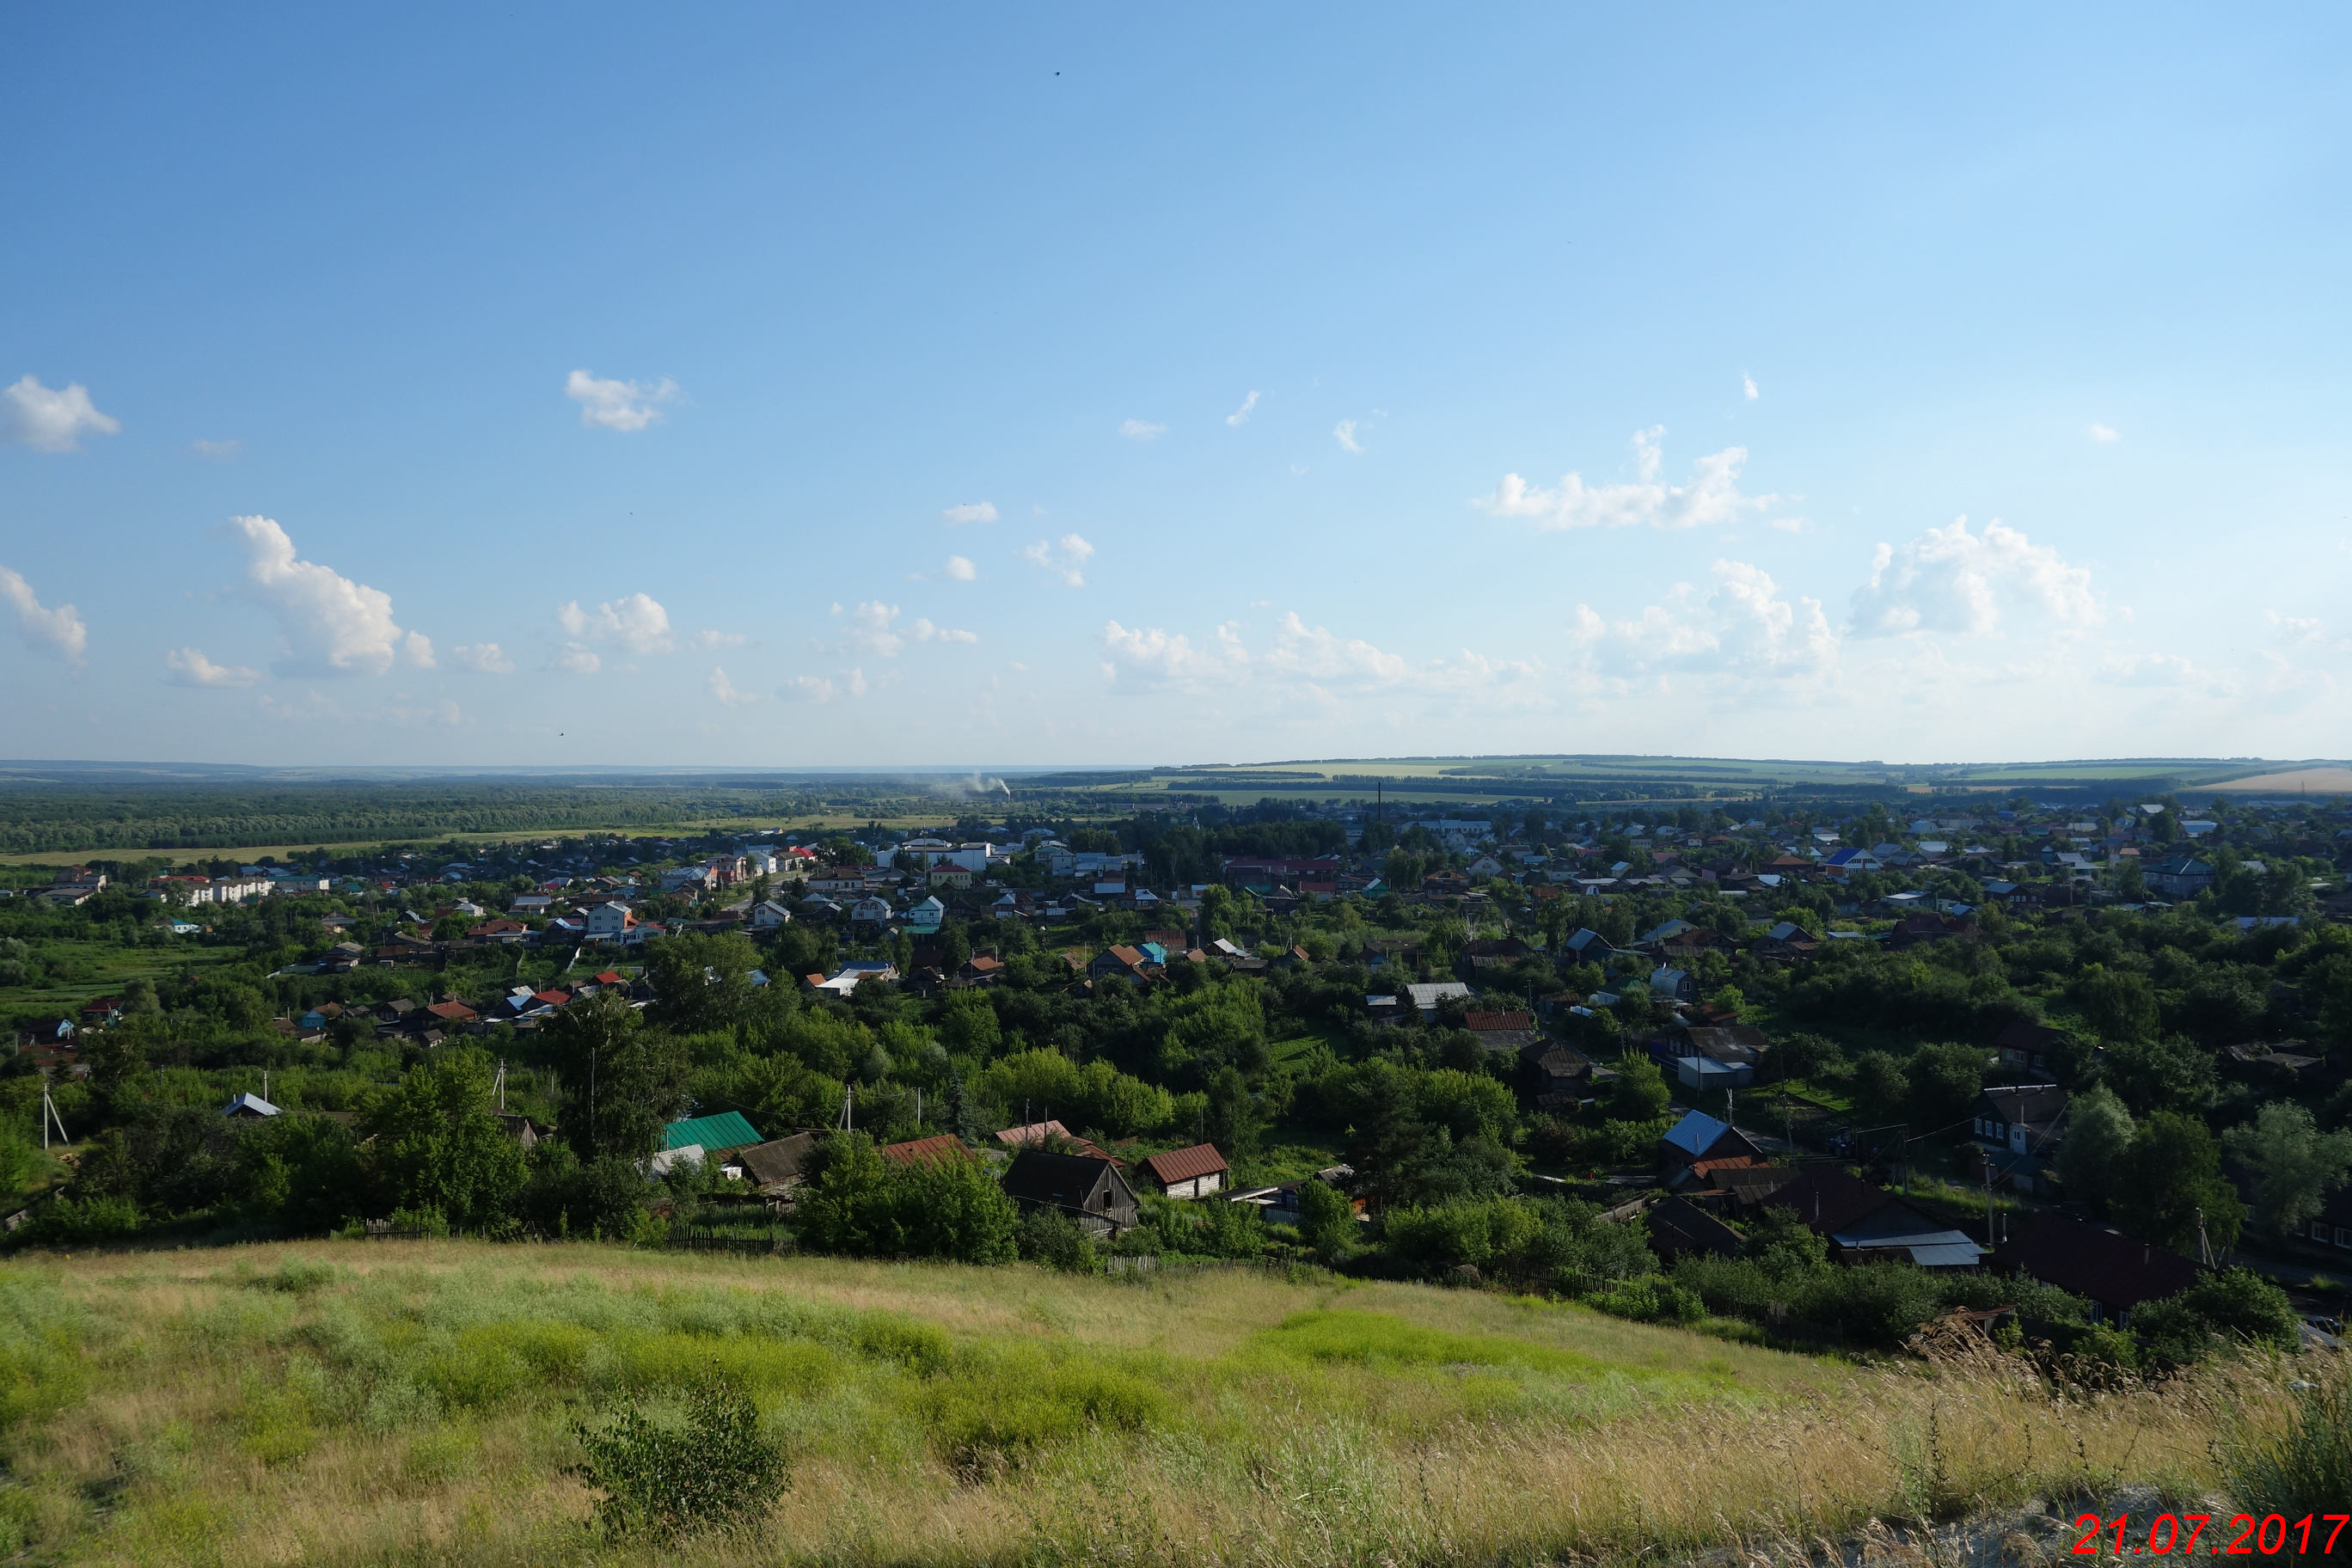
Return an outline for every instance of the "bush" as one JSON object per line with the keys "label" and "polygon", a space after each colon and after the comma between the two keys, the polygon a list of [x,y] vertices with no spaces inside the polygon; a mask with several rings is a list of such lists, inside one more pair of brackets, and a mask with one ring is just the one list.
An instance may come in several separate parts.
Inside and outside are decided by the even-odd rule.
{"label": "bush", "polygon": [[1094,1239],[1075,1220],[1056,1210],[1037,1209],[1024,1217],[1017,1230],[1017,1246],[1020,1258],[1067,1272],[1092,1273],[1099,1268]]}
{"label": "bush", "polygon": [[668,1538],[697,1531],[743,1526],[763,1510],[785,1477],[782,1450],[761,1435],[756,1405],[741,1385],[713,1372],[687,1391],[683,1423],[660,1422],[635,1403],[607,1427],[574,1426],[585,1457],[571,1472],[606,1494],[594,1504],[595,1521],[612,1535]]}
{"label": "bush", "polygon": [[1604,1289],[1590,1293],[1583,1298],[1585,1304],[1614,1316],[1646,1322],[1690,1323],[1705,1316],[1705,1305],[1696,1291],[1663,1278],[1654,1276],[1621,1281]]}
{"label": "bush", "polygon": [[136,1229],[140,1220],[136,1204],[130,1197],[100,1195],[78,1200],[61,1196],[37,1209],[27,1228],[32,1244],[47,1247],[68,1247],[101,1244],[121,1238]]}
{"label": "bush", "polygon": [[2227,1343],[2247,1343],[2284,1351],[2294,1349],[2299,1338],[2292,1302],[2276,1284],[2249,1270],[2233,1268],[2202,1278],[2175,1297],[2143,1306],[2131,1314],[2130,1328],[2142,1342],[2143,1363],[2150,1371],[2162,1374],[2196,1363]]}

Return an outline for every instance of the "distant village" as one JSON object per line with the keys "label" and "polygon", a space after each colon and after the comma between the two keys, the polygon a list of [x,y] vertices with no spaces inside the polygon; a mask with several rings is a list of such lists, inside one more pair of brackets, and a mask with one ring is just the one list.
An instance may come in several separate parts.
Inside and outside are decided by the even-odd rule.
{"label": "distant village", "polygon": [[[2122,1095],[2139,1119],[2187,1110],[2221,1124],[2275,1093],[2340,1122],[2351,1006],[2305,994],[2352,913],[2338,867],[2352,850],[2352,812],[2332,802],[2039,802],[2021,796],[1900,817],[1884,803],[1578,811],[1521,805],[1457,816],[1384,804],[1150,812],[1117,823],[962,820],[929,829],[772,827],[676,837],[600,836],[228,862],[75,865],[11,896],[58,911],[128,905],[166,942],[241,941],[279,952],[268,991],[320,999],[280,1011],[268,1026],[291,1051],[383,1041],[410,1053],[473,1043],[527,1058],[530,1037],[599,995],[658,1016],[665,999],[646,959],[667,942],[745,940],[744,986],[867,1022],[987,1004],[1017,1049],[1022,1019],[1079,1018],[1054,1036],[1073,1059],[1101,1054],[1100,1014],[1254,979],[1273,1034],[1309,1055],[1234,1054],[1239,1093],[1268,1125],[1331,1075],[1379,1058],[1493,1082],[1509,1113],[1457,1131],[1494,1144],[1499,1174],[1461,1191],[1573,1195],[1642,1228],[1661,1269],[1688,1256],[1738,1258],[1758,1219],[1778,1210],[1818,1234],[1831,1261],[2032,1278],[2085,1302],[2095,1325],[2176,1296],[2243,1247],[2173,1227],[2157,1247],[2120,1205],[2086,1205],[2064,1150],[2084,1094]],[[1296,1226],[1307,1187],[1339,1191],[1361,1226],[1413,1195],[1347,1158],[1357,1129],[1335,1124],[1286,1163],[1205,1139],[1207,1079],[1179,1072],[1160,1084],[1129,1054],[1118,1070],[1196,1109],[1133,1126],[975,1096],[958,1126],[942,1125],[940,1081],[866,1075],[886,1162],[981,1161],[1023,1212],[1055,1212],[1110,1248],[1143,1223],[1140,1199],[1238,1202]],[[1831,995],[1831,980],[1912,957],[1949,979],[1986,966],[1948,955],[2192,921],[2240,972],[2267,962],[2231,1038],[2199,1037],[2194,1094],[2150,1099],[2122,1063],[2180,1021],[2111,1025],[2068,975],[2008,971],[2004,1004],[1895,1028]],[[804,1100],[784,1126],[748,1107],[684,1106],[641,1166],[652,1181],[687,1160],[783,1215],[824,1140],[860,1122],[857,1075],[845,1076],[827,1126]],[[124,1022],[126,997],[100,994],[68,1013],[17,1017],[20,1056],[61,1085],[89,1075],[92,1042]],[[2286,1262],[2352,1263],[2352,1194],[2338,1178],[2253,1244]],[[273,1118],[285,1110],[257,1086],[226,1102],[227,1119]],[[550,1135],[550,1111],[506,1115],[526,1145]],[[1958,1090],[1934,1083],[1933,1052],[1952,1042]],[[2233,1160],[2227,1173],[2253,1209],[2260,1173]],[[985,1054],[956,1058],[960,1087],[987,1076]],[[2135,960],[2165,1015],[2187,1008]]]}

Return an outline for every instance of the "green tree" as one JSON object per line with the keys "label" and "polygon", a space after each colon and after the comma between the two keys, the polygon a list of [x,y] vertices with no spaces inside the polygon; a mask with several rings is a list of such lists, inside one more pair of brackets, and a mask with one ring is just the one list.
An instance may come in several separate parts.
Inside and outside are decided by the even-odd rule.
{"label": "green tree", "polygon": [[1853,1098],[1864,1113],[1875,1121],[1900,1121],[1906,1115],[1910,1085],[1900,1063],[1889,1053],[1874,1050],[1862,1052],[1854,1060]]}
{"label": "green tree", "polygon": [[2147,1118],[2136,1131],[2110,1202],[2111,1212],[2126,1231],[2192,1258],[2199,1255],[2200,1236],[2217,1254],[2234,1243],[2243,1220],[2244,1206],[2221,1171],[2221,1145],[2200,1119],[2170,1111],[2159,1111]]}
{"label": "green tree", "polygon": [[1209,1080],[1204,1124],[1205,1140],[1218,1148],[1231,1164],[1238,1164],[1255,1156],[1262,1113],[1239,1069],[1229,1067],[1219,1069]]}
{"label": "green tree", "polygon": [[2111,1041],[2140,1040],[2154,1037],[2159,1023],[2158,1004],[2153,986],[2146,975],[2125,971],[2114,971],[2094,963],[2075,980],[2071,989],[2073,999],[2088,1024],[2101,1037]]}
{"label": "green tree", "polygon": [[448,1047],[404,1074],[394,1090],[373,1107],[364,1124],[375,1142],[375,1164],[395,1206],[411,1211],[436,1210],[457,1227],[479,1228],[509,1217],[527,1174],[522,1150],[508,1134],[496,1111],[491,1062],[479,1052]]}
{"label": "green tree", "polygon": [[625,997],[610,989],[576,1001],[558,1011],[540,1033],[557,1074],[564,1102],[560,1129],[584,1165],[605,1154],[640,1161],[660,1149],[664,1126],[684,1110],[687,1059],[668,1035],[645,1026]]}
{"label": "green tree", "polygon": [[1633,1122],[1650,1122],[1665,1116],[1671,1104],[1671,1092],[1658,1066],[1645,1056],[1629,1051],[1619,1059],[1616,1081],[1612,1085],[1606,1110],[1612,1120]]}
{"label": "green tree", "polygon": [[940,931],[942,956],[941,961],[944,973],[952,977],[971,960],[972,948],[968,929],[961,920],[950,920],[943,922]]}
{"label": "green tree", "polygon": [[356,1142],[344,1123],[328,1117],[285,1115],[250,1123],[238,1138],[236,1159],[238,1184],[245,1202],[257,1211],[274,1215],[295,1231],[313,1233],[332,1229],[352,1218],[365,1216],[365,1173]]}
{"label": "green tree", "polygon": [[1912,1056],[1905,1069],[1908,1109],[1912,1125],[1929,1129],[1948,1127],[1966,1121],[1982,1086],[1987,1053],[1982,1047],[1955,1043],[1924,1045]]}
{"label": "green tree", "polygon": [[1353,1244],[1358,1226],[1349,1196],[1320,1179],[1302,1182],[1298,1189],[1300,1217],[1298,1228],[1303,1241],[1327,1260],[1345,1253]]}
{"label": "green tree", "polygon": [[2070,1099],[2066,1136],[2056,1150],[2056,1168],[2069,1197],[2084,1203],[2097,1212],[2105,1213],[2127,1160],[2136,1129],[2130,1111],[2112,1091],[2101,1086]]}
{"label": "green tree", "polygon": [[733,933],[709,934],[690,932],[655,941],[646,945],[647,977],[657,997],[652,1010],[655,1023],[683,1036],[719,1031],[756,1033],[787,992],[772,986],[755,986],[751,976],[761,962],[758,950],[747,937]]}
{"label": "green tree", "polygon": [[2251,1223],[2270,1237],[2284,1239],[2323,1210],[2327,1194],[2344,1184],[2352,1167],[2352,1130],[2321,1134],[2309,1110],[2286,1100],[2263,1105],[2253,1124],[2231,1129],[2223,1139],[2228,1153],[2254,1174]]}

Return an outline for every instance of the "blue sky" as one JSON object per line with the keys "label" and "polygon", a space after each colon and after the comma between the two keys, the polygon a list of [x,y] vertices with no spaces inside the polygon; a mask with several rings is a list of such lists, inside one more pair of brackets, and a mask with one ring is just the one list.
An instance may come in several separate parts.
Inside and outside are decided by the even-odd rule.
{"label": "blue sky", "polygon": [[0,195],[0,755],[269,763],[822,764],[1159,763],[1462,752],[1641,752],[1942,761],[2145,754],[2351,754],[2351,326],[2352,16],[2340,8],[2006,7],[1946,19],[1866,7],[926,9],[515,8],[13,8],[0,16],[0,79],[15,144]]}

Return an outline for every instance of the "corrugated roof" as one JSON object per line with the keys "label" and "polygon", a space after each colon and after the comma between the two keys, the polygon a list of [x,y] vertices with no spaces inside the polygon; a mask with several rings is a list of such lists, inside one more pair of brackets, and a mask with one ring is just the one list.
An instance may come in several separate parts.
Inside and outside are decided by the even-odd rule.
{"label": "corrugated roof", "polygon": [[1662,1137],[1664,1142],[1696,1158],[1703,1154],[1728,1129],[1727,1124],[1703,1112],[1694,1110],[1689,1112]]}
{"label": "corrugated roof", "polygon": [[1228,1164],[1213,1144],[1203,1143],[1149,1157],[1143,1162],[1156,1180],[1165,1185],[1229,1170]]}
{"label": "corrugated roof", "polygon": [[669,1122],[664,1129],[664,1147],[672,1151],[696,1143],[709,1152],[719,1152],[758,1144],[761,1137],[741,1113],[731,1110],[709,1116]]}
{"label": "corrugated roof", "polygon": [[937,1163],[963,1156],[967,1152],[961,1140],[951,1134],[940,1135],[883,1146],[877,1152],[882,1158],[899,1164]]}

